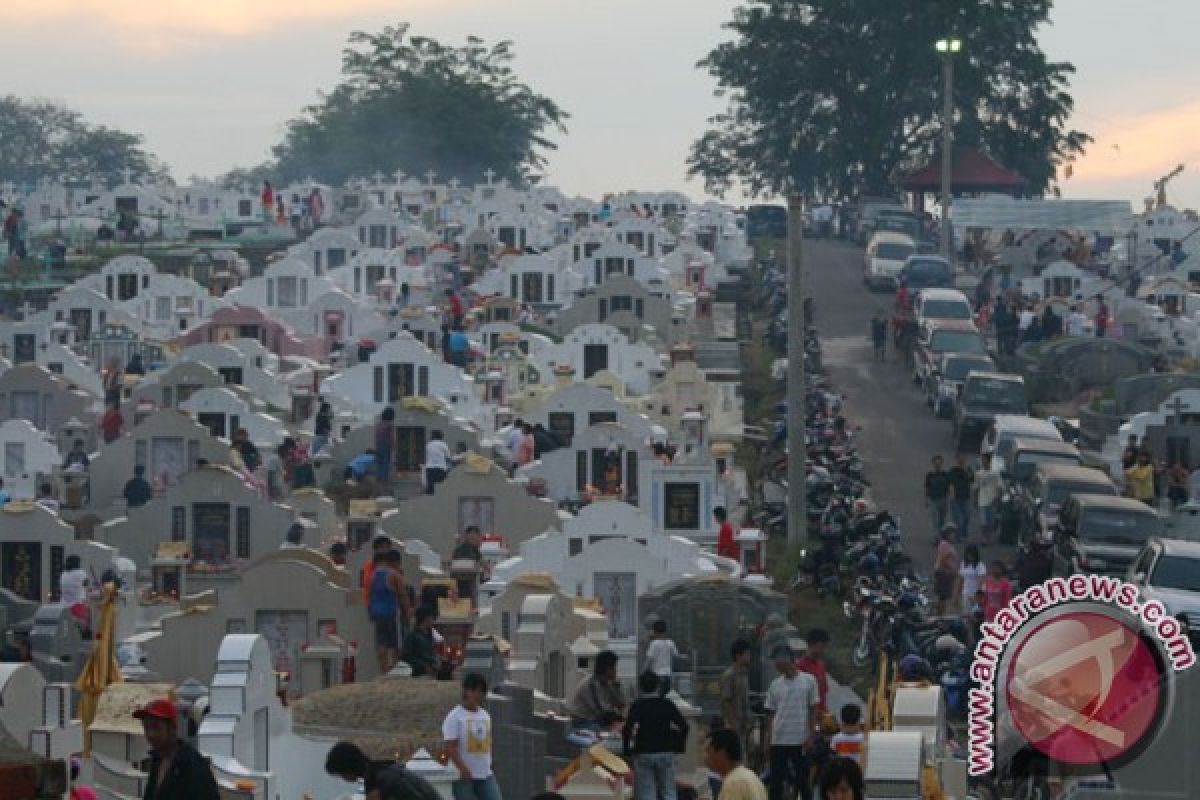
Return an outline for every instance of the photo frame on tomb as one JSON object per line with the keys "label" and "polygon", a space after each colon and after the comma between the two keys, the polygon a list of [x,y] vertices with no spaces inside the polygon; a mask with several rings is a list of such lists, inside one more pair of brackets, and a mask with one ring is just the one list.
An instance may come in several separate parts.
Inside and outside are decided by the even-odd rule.
{"label": "photo frame on tomb", "polygon": [[637,615],[636,572],[596,572],[593,579],[593,596],[603,605],[609,624],[609,638],[631,638],[637,635],[636,619]]}
{"label": "photo frame on tomb", "polygon": [[5,542],[0,545],[0,585],[19,596],[36,603],[42,603],[42,548],[40,542]]}
{"label": "photo frame on tomb", "polygon": [[151,462],[148,471],[151,479],[165,478],[164,482],[168,485],[175,483],[186,471],[186,452],[184,439],[180,437],[154,437],[151,442]]}
{"label": "photo frame on tomb", "polygon": [[459,501],[459,525],[458,529],[460,533],[472,526],[477,527],[483,534],[495,532],[494,498],[488,497],[462,497]]}
{"label": "photo frame on tomb", "polygon": [[201,561],[211,564],[227,564],[230,558],[232,518],[230,505],[226,503],[195,503],[192,508],[193,516],[192,548],[194,561]]}

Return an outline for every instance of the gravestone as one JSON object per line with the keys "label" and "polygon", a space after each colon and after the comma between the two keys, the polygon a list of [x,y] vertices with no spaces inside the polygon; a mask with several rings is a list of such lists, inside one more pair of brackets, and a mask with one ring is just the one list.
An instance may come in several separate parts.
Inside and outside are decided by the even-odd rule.
{"label": "gravestone", "polygon": [[[730,664],[730,647],[734,640],[743,638],[751,642],[754,656],[750,673],[750,691],[766,691],[770,676],[769,648],[788,635],[785,621],[788,611],[787,597],[766,587],[720,578],[698,578],[677,581],[642,595],[638,601],[641,640],[639,649],[644,649],[653,620],[662,619],[667,623],[668,632],[682,654],[690,658],[695,677],[691,701],[711,714],[719,713],[719,676]],[[768,641],[759,632],[766,629],[769,620],[779,632]]]}
{"label": "gravestone", "polygon": [[1066,337],[1047,342],[1025,345],[1018,351],[1018,368],[1025,377],[1032,402],[1051,402],[1069,400],[1084,390],[1109,387],[1119,380],[1146,372],[1151,368],[1156,354],[1151,349],[1131,342],[1112,339]]}

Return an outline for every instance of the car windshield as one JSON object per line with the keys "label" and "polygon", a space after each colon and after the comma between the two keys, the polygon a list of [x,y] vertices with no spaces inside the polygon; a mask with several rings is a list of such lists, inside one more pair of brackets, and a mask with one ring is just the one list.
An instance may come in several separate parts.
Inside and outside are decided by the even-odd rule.
{"label": "car windshield", "polygon": [[1112,510],[1092,509],[1085,512],[1079,524],[1080,537],[1083,541],[1101,544],[1141,546],[1151,537],[1159,534],[1161,526],[1159,518],[1154,514]]}
{"label": "car windshield", "polygon": [[992,370],[995,366],[987,359],[976,359],[956,358],[947,360],[944,372],[945,380],[963,381],[972,370]]}
{"label": "car windshield", "polygon": [[922,315],[927,318],[934,319],[949,319],[968,320],[972,318],[971,310],[968,304],[960,299],[949,299],[945,300],[926,300],[922,305]]}
{"label": "car windshield", "polygon": [[947,263],[938,259],[912,259],[906,264],[905,284],[910,288],[925,288],[944,285],[949,286],[953,283],[953,276],[952,271]]}
{"label": "car windshield", "polygon": [[934,332],[931,337],[930,346],[931,350],[941,353],[950,352],[956,352],[978,354],[983,354],[987,353],[985,341],[976,331],[966,331],[944,330]]}
{"label": "car windshield", "polygon": [[964,403],[969,406],[1001,411],[1023,412],[1026,407],[1024,385],[1016,381],[977,377],[968,382],[964,394]]}
{"label": "car windshield", "polygon": [[1045,507],[1059,508],[1072,494],[1079,493],[1116,495],[1115,488],[1099,483],[1084,483],[1058,482],[1051,485],[1045,500]]}
{"label": "car windshield", "polygon": [[880,243],[876,250],[876,257],[882,259],[897,261],[904,261],[914,252],[914,248],[908,245],[897,243]]}
{"label": "car windshield", "polygon": [[1049,453],[1028,451],[1017,454],[1014,462],[1013,475],[1017,480],[1028,480],[1034,473],[1039,464],[1062,464],[1078,466],[1080,462],[1079,458],[1071,455],[1056,453]]}
{"label": "car windshield", "polygon": [[1154,565],[1153,572],[1148,581],[1149,585],[1157,588],[1188,591],[1200,592],[1200,560],[1177,556],[1163,556]]}

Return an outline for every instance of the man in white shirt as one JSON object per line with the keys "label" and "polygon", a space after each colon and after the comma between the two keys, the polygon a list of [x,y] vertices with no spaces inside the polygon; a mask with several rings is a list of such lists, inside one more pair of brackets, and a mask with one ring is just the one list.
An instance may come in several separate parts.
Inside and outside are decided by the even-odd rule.
{"label": "man in white shirt", "polygon": [[426,483],[425,493],[429,495],[434,494],[436,485],[446,479],[451,462],[455,460],[444,440],[443,433],[439,430],[432,430],[430,436],[430,440],[426,446],[424,463]]}
{"label": "man in white shirt", "polygon": [[88,605],[88,598],[90,582],[87,572],[82,569],[80,557],[72,554],[65,559],[64,570],[59,579],[59,601],[68,608],[71,614],[78,622],[82,630],[86,633],[90,632],[90,609]]}
{"label": "man in white shirt", "polygon": [[1067,321],[1067,332],[1069,336],[1076,337],[1081,337],[1085,335],[1087,320],[1087,316],[1083,314],[1078,305],[1071,307],[1071,312]]}
{"label": "man in white shirt", "polygon": [[510,428],[505,441],[507,447],[509,451],[510,462],[515,463],[517,458],[517,453],[523,437],[523,420],[517,419]]}
{"label": "man in white shirt", "polygon": [[652,628],[653,637],[647,647],[646,654],[646,670],[654,673],[658,679],[657,687],[659,697],[664,696],[670,691],[674,660],[681,656],[674,642],[667,635],[667,629],[665,621],[660,619],[655,621]]}
{"label": "man in white shirt", "polygon": [[478,673],[469,673],[463,680],[462,702],[449,713],[443,722],[442,733],[449,761],[458,770],[460,777],[452,783],[452,790],[456,800],[503,800],[492,769],[492,724],[489,713],[481,707],[487,693],[487,681]]}
{"label": "man in white shirt", "polygon": [[772,655],[779,675],[768,688],[765,704],[768,714],[767,732],[769,748],[769,800],[784,800],[784,782],[799,788],[802,800],[812,800],[809,772],[810,764],[806,750],[817,733],[819,693],[815,678],[811,674],[797,671],[791,650],[782,646]]}

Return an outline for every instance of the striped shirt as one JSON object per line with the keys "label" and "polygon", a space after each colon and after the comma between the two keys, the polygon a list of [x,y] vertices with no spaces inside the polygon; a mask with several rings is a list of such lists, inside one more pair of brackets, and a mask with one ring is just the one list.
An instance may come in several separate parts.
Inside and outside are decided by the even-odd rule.
{"label": "striped shirt", "polygon": [[770,743],[774,746],[796,746],[805,744],[813,734],[811,713],[818,702],[818,687],[813,676],[805,672],[797,672],[790,678],[781,674],[771,684],[766,695],[765,708],[774,714]]}

